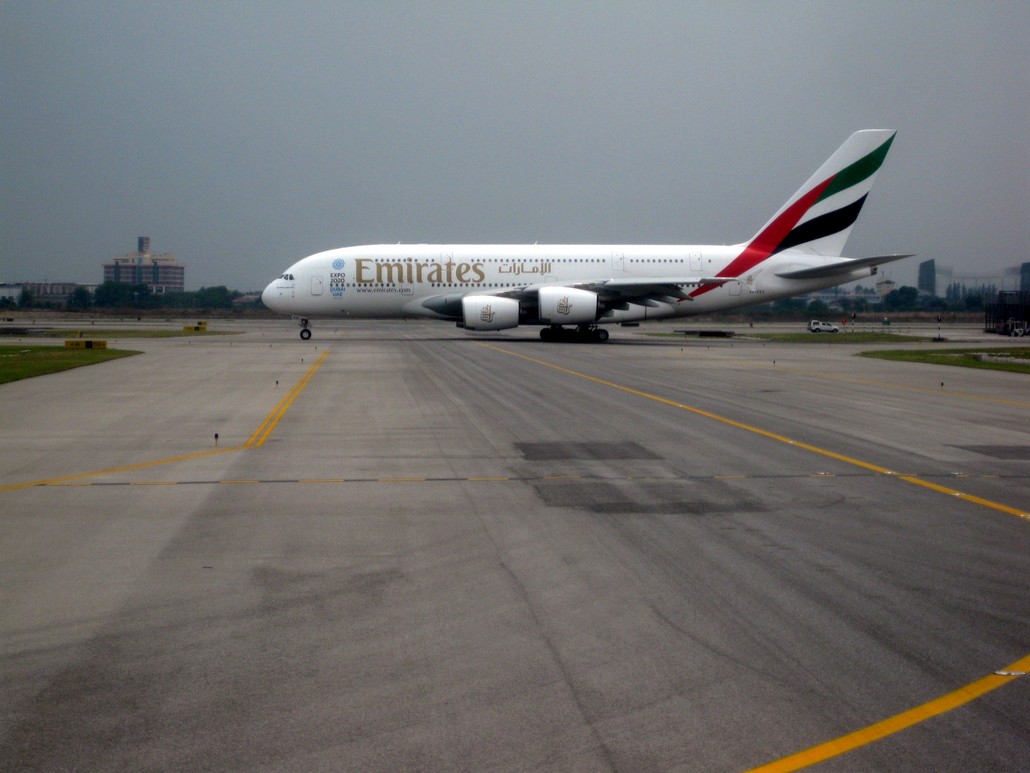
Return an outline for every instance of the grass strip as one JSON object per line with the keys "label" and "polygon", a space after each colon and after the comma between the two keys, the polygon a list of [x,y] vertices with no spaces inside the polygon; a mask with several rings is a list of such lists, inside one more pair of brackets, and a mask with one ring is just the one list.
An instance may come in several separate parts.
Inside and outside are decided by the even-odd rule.
{"label": "grass strip", "polygon": [[114,339],[135,338],[153,338],[234,335],[242,331],[213,331],[209,330],[199,331],[185,331],[181,329],[168,329],[162,328],[152,329],[125,327],[127,328],[107,328],[97,329],[89,327],[71,329],[42,329],[30,335],[49,338],[110,338]]}
{"label": "grass strip", "polygon": [[894,361],[976,368],[1026,374],[1030,374],[1030,347],[986,348],[975,348],[920,350],[903,351],[893,350],[860,352],[860,356],[870,357]]}
{"label": "grass strip", "polygon": [[[742,339],[754,339],[779,343],[828,344],[908,343],[928,341],[927,337],[912,336],[893,333],[871,332],[821,333],[802,332],[794,333],[759,333],[747,331],[736,332],[733,338]],[[680,339],[694,337],[689,334],[661,332],[663,333],[647,333],[648,336],[665,337]],[[702,338],[707,342],[721,340],[716,336]],[[733,340],[728,337],[722,340]]]}
{"label": "grass strip", "polygon": [[791,343],[850,344],[922,342],[929,339],[923,337],[892,333],[876,332],[813,333],[808,331],[797,333],[745,333],[746,337],[781,343]]}
{"label": "grass strip", "polygon": [[33,346],[0,346],[0,384],[108,361],[142,353],[137,351],[112,349],[70,349],[52,346],[39,347]]}

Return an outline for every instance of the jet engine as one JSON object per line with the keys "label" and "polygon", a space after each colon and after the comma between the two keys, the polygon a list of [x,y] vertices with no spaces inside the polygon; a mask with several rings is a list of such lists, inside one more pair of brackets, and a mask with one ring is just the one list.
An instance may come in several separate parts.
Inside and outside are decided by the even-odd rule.
{"label": "jet engine", "polygon": [[542,321],[551,325],[576,324],[587,324],[596,322],[598,314],[598,295],[592,292],[579,289],[563,287],[544,287],[539,290],[539,316]]}
{"label": "jet engine", "polygon": [[519,323],[519,302],[513,299],[494,296],[477,296],[473,295],[462,297],[463,327],[470,330],[486,331],[507,329],[517,327]]}

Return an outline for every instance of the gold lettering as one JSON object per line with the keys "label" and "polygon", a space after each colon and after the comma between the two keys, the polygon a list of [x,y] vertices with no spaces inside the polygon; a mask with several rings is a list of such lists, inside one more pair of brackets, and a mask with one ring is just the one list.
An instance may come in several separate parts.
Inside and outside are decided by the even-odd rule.
{"label": "gold lettering", "polygon": [[403,282],[404,272],[404,268],[403,264],[398,262],[392,263],[382,262],[377,265],[377,281],[382,284]]}
{"label": "gold lettering", "polygon": [[376,282],[383,284],[394,284],[401,283],[416,284],[429,283],[436,284],[447,283],[468,284],[485,282],[486,274],[483,262],[455,263],[452,259],[445,262],[433,261],[379,261],[369,258],[355,258],[355,281],[359,284],[369,284]]}
{"label": "gold lettering", "polygon": [[[370,259],[355,258],[356,272],[356,283],[370,283],[374,281],[370,276],[366,277],[365,274],[366,264],[370,264],[374,261]],[[371,266],[367,267],[371,270]]]}

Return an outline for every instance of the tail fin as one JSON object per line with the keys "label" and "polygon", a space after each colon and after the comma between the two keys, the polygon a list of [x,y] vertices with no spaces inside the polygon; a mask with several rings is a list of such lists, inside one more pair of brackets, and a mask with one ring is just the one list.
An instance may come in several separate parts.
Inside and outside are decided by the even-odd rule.
{"label": "tail fin", "polygon": [[[740,277],[771,256],[788,249],[815,255],[839,257],[896,133],[892,130],[861,130],[851,135],[844,143],[782,207],[744,247],[740,254],[718,273],[716,277]],[[714,289],[715,285],[705,285],[690,293],[692,298]]]}
{"label": "tail fin", "polygon": [[895,130],[862,130],[851,135],[843,144],[781,208],[751,240],[744,253],[755,251],[762,253],[762,258],[788,249],[817,255],[840,256],[849,235],[895,136]]}

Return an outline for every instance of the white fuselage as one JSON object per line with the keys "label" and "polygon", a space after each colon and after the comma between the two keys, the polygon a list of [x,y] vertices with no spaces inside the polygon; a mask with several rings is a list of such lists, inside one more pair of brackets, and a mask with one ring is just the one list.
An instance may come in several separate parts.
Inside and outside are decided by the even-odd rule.
{"label": "white fuselage", "polygon": [[[526,288],[559,287],[638,280],[661,285],[663,277],[679,281],[718,276],[746,245],[719,246],[599,245],[368,245],[334,249],[312,255],[295,263],[265,289],[262,298],[266,306],[281,313],[305,317],[395,318],[416,317],[460,320],[460,299],[467,295],[517,295]],[[632,297],[621,303],[611,304],[594,320],[598,324],[628,322],[691,315],[775,300],[841,283],[842,277],[803,280],[780,278],[776,274],[836,261],[840,259],[786,251],[765,260],[748,273],[684,297],[649,298],[637,304]],[[868,277],[873,271],[862,267],[844,281]],[[531,311],[522,324],[541,324]]]}

